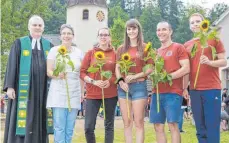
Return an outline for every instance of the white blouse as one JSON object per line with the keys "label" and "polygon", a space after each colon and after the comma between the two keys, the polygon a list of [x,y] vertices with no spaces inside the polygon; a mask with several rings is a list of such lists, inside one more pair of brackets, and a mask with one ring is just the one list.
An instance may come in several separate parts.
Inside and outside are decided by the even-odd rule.
{"label": "white blouse", "polygon": [[[67,73],[66,76],[68,84],[70,100],[71,108],[81,109],[81,95],[80,76],[80,72],[81,61],[83,60],[84,54],[81,50],[76,47],[72,47],[72,49],[70,53],[69,54],[70,58],[74,64],[74,66],[75,68],[73,72],[72,69],[68,64],[66,69]],[[51,79],[51,81],[48,93],[47,102],[47,108],[56,107],[64,108],[68,108],[67,93],[66,87],[66,83],[64,79]],[[58,53],[58,48],[61,46],[56,46],[52,48],[51,49],[47,57],[47,59],[56,61],[56,56]],[[54,64],[54,68],[55,70],[55,65],[57,64]]]}

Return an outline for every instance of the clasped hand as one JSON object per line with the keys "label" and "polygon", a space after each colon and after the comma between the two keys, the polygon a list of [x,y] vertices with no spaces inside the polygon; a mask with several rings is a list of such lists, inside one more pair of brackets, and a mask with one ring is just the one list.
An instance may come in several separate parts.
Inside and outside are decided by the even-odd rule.
{"label": "clasped hand", "polygon": [[94,82],[94,86],[95,85],[101,88],[108,88],[110,86],[110,82],[108,80],[102,81],[104,80],[97,80]]}

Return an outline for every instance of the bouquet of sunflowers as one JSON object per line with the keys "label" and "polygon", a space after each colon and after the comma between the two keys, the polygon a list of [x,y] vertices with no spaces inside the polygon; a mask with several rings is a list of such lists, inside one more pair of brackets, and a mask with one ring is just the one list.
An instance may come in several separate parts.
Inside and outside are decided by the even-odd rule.
{"label": "bouquet of sunflowers", "polygon": [[[88,68],[87,72],[91,73],[95,73],[99,71],[101,80],[103,80],[103,77],[107,78],[105,79],[110,79],[112,75],[112,72],[110,71],[104,71],[103,69],[103,65],[107,64],[106,63],[106,60],[104,52],[100,51],[96,51],[98,52],[95,52],[94,56],[96,60],[96,62]],[[104,112],[104,120],[106,120],[105,106],[104,95],[104,90],[102,87],[102,101]]]}
{"label": "bouquet of sunflowers", "polygon": [[170,87],[172,84],[172,79],[171,75],[168,74],[163,67],[164,67],[164,60],[161,56],[157,55],[156,49],[152,48],[152,43],[150,42],[149,41],[145,48],[144,52],[147,52],[147,56],[144,59],[144,61],[150,60],[151,58],[154,63],[154,68],[152,64],[146,64],[143,68],[143,72],[146,72],[149,68],[153,68],[153,70],[150,74],[149,77],[152,81],[152,84],[153,88],[156,88],[157,104],[157,111],[158,113],[160,109],[159,94],[159,90],[158,83],[161,82],[166,83],[164,82],[169,82]]}
{"label": "bouquet of sunflowers", "polygon": [[[210,47],[212,52],[212,55],[213,61],[216,57],[216,51],[215,47],[214,47],[210,45],[208,45],[207,41],[210,40],[214,39],[219,40],[218,35],[217,29],[215,28],[213,28],[209,33],[210,27],[209,29],[210,22],[207,20],[203,20],[201,24],[200,25],[200,32],[198,32],[194,34],[194,38],[198,38],[200,42],[202,50],[201,51],[201,57],[204,53],[204,49]],[[191,51],[191,58],[195,57],[197,50],[197,43],[195,43]],[[194,89],[195,89],[197,82],[200,69],[200,62],[199,62],[196,75],[194,83]]]}
{"label": "bouquet of sunflowers", "polygon": [[[57,76],[61,73],[64,73],[66,76],[66,68],[68,64],[71,68],[73,72],[74,70],[74,65],[70,58],[69,53],[67,50],[67,48],[63,45],[61,45],[58,50],[58,53],[56,57],[56,67],[53,72],[54,77],[55,76]],[[68,105],[68,109],[70,113],[71,110],[70,99],[69,94],[68,83],[66,77],[64,79],[66,83],[67,95]]]}

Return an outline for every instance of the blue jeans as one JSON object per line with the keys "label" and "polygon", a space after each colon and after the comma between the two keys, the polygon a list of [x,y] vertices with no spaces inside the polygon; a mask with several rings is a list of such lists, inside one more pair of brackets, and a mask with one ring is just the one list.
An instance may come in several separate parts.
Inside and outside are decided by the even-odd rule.
{"label": "blue jeans", "polygon": [[151,96],[150,114],[150,122],[155,124],[159,123],[160,124],[164,124],[167,118],[167,122],[170,123],[178,123],[180,114],[182,99],[183,98],[179,95],[174,93],[160,93],[159,97],[160,101],[160,109],[158,113],[157,110],[157,99],[156,94],[153,94],[152,98]]}
{"label": "blue jeans", "polygon": [[183,129],[182,130],[183,124],[183,117],[185,109],[181,109],[181,111],[178,124],[179,130],[182,131]]}
{"label": "blue jeans", "polygon": [[71,143],[73,134],[74,127],[75,125],[75,121],[77,116],[77,112],[78,110],[74,108],[71,109],[71,112],[68,111],[68,108],[60,108],[54,107],[56,108],[52,108],[53,112],[53,116],[54,134],[54,142],[57,143]]}
{"label": "blue jeans", "polygon": [[221,100],[221,91],[218,89],[215,89],[211,90],[201,90],[203,91],[197,90],[191,90],[190,93],[191,100],[191,104],[193,115],[195,122],[197,133],[196,133],[199,143],[220,143],[220,126]]}
{"label": "blue jeans", "polygon": [[[142,81],[138,82],[130,83],[128,84],[129,88],[129,92],[128,96],[129,100],[133,100],[131,101],[142,99],[147,99],[148,97],[147,88],[146,81]],[[118,97],[121,98],[126,99],[126,93],[119,85],[118,87]]]}

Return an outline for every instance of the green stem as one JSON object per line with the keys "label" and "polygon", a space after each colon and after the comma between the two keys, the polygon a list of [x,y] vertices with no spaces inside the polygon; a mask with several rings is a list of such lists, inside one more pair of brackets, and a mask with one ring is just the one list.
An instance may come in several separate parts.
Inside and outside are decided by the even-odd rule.
{"label": "green stem", "polygon": [[[196,75],[194,83],[194,89],[196,89],[196,86],[199,74],[200,68],[200,61],[199,61]],[[204,52],[204,48],[202,48],[201,55],[202,56]]]}
{"label": "green stem", "polygon": [[[126,92],[126,103],[127,109],[128,119],[130,119],[130,115],[129,102],[128,92]],[[126,70],[125,72],[125,76],[129,75],[128,74]]]}
{"label": "green stem", "polygon": [[126,103],[127,107],[128,119],[130,119],[130,112],[129,105],[128,92],[126,92]]}
{"label": "green stem", "polygon": [[67,91],[67,95],[68,107],[69,112],[71,112],[71,107],[70,102],[69,91],[67,79],[65,76],[66,87]]}
{"label": "green stem", "polygon": [[[106,120],[105,106],[105,101],[104,92],[104,88],[100,88],[102,89],[102,98],[103,110],[104,116],[104,120]],[[102,72],[102,68],[103,67],[99,66],[101,72]],[[103,79],[103,77],[100,73],[101,79],[102,81]]]}
{"label": "green stem", "polygon": [[158,84],[157,83],[156,88],[157,102],[157,111],[159,114],[160,108],[160,104],[159,95],[159,91]]}

